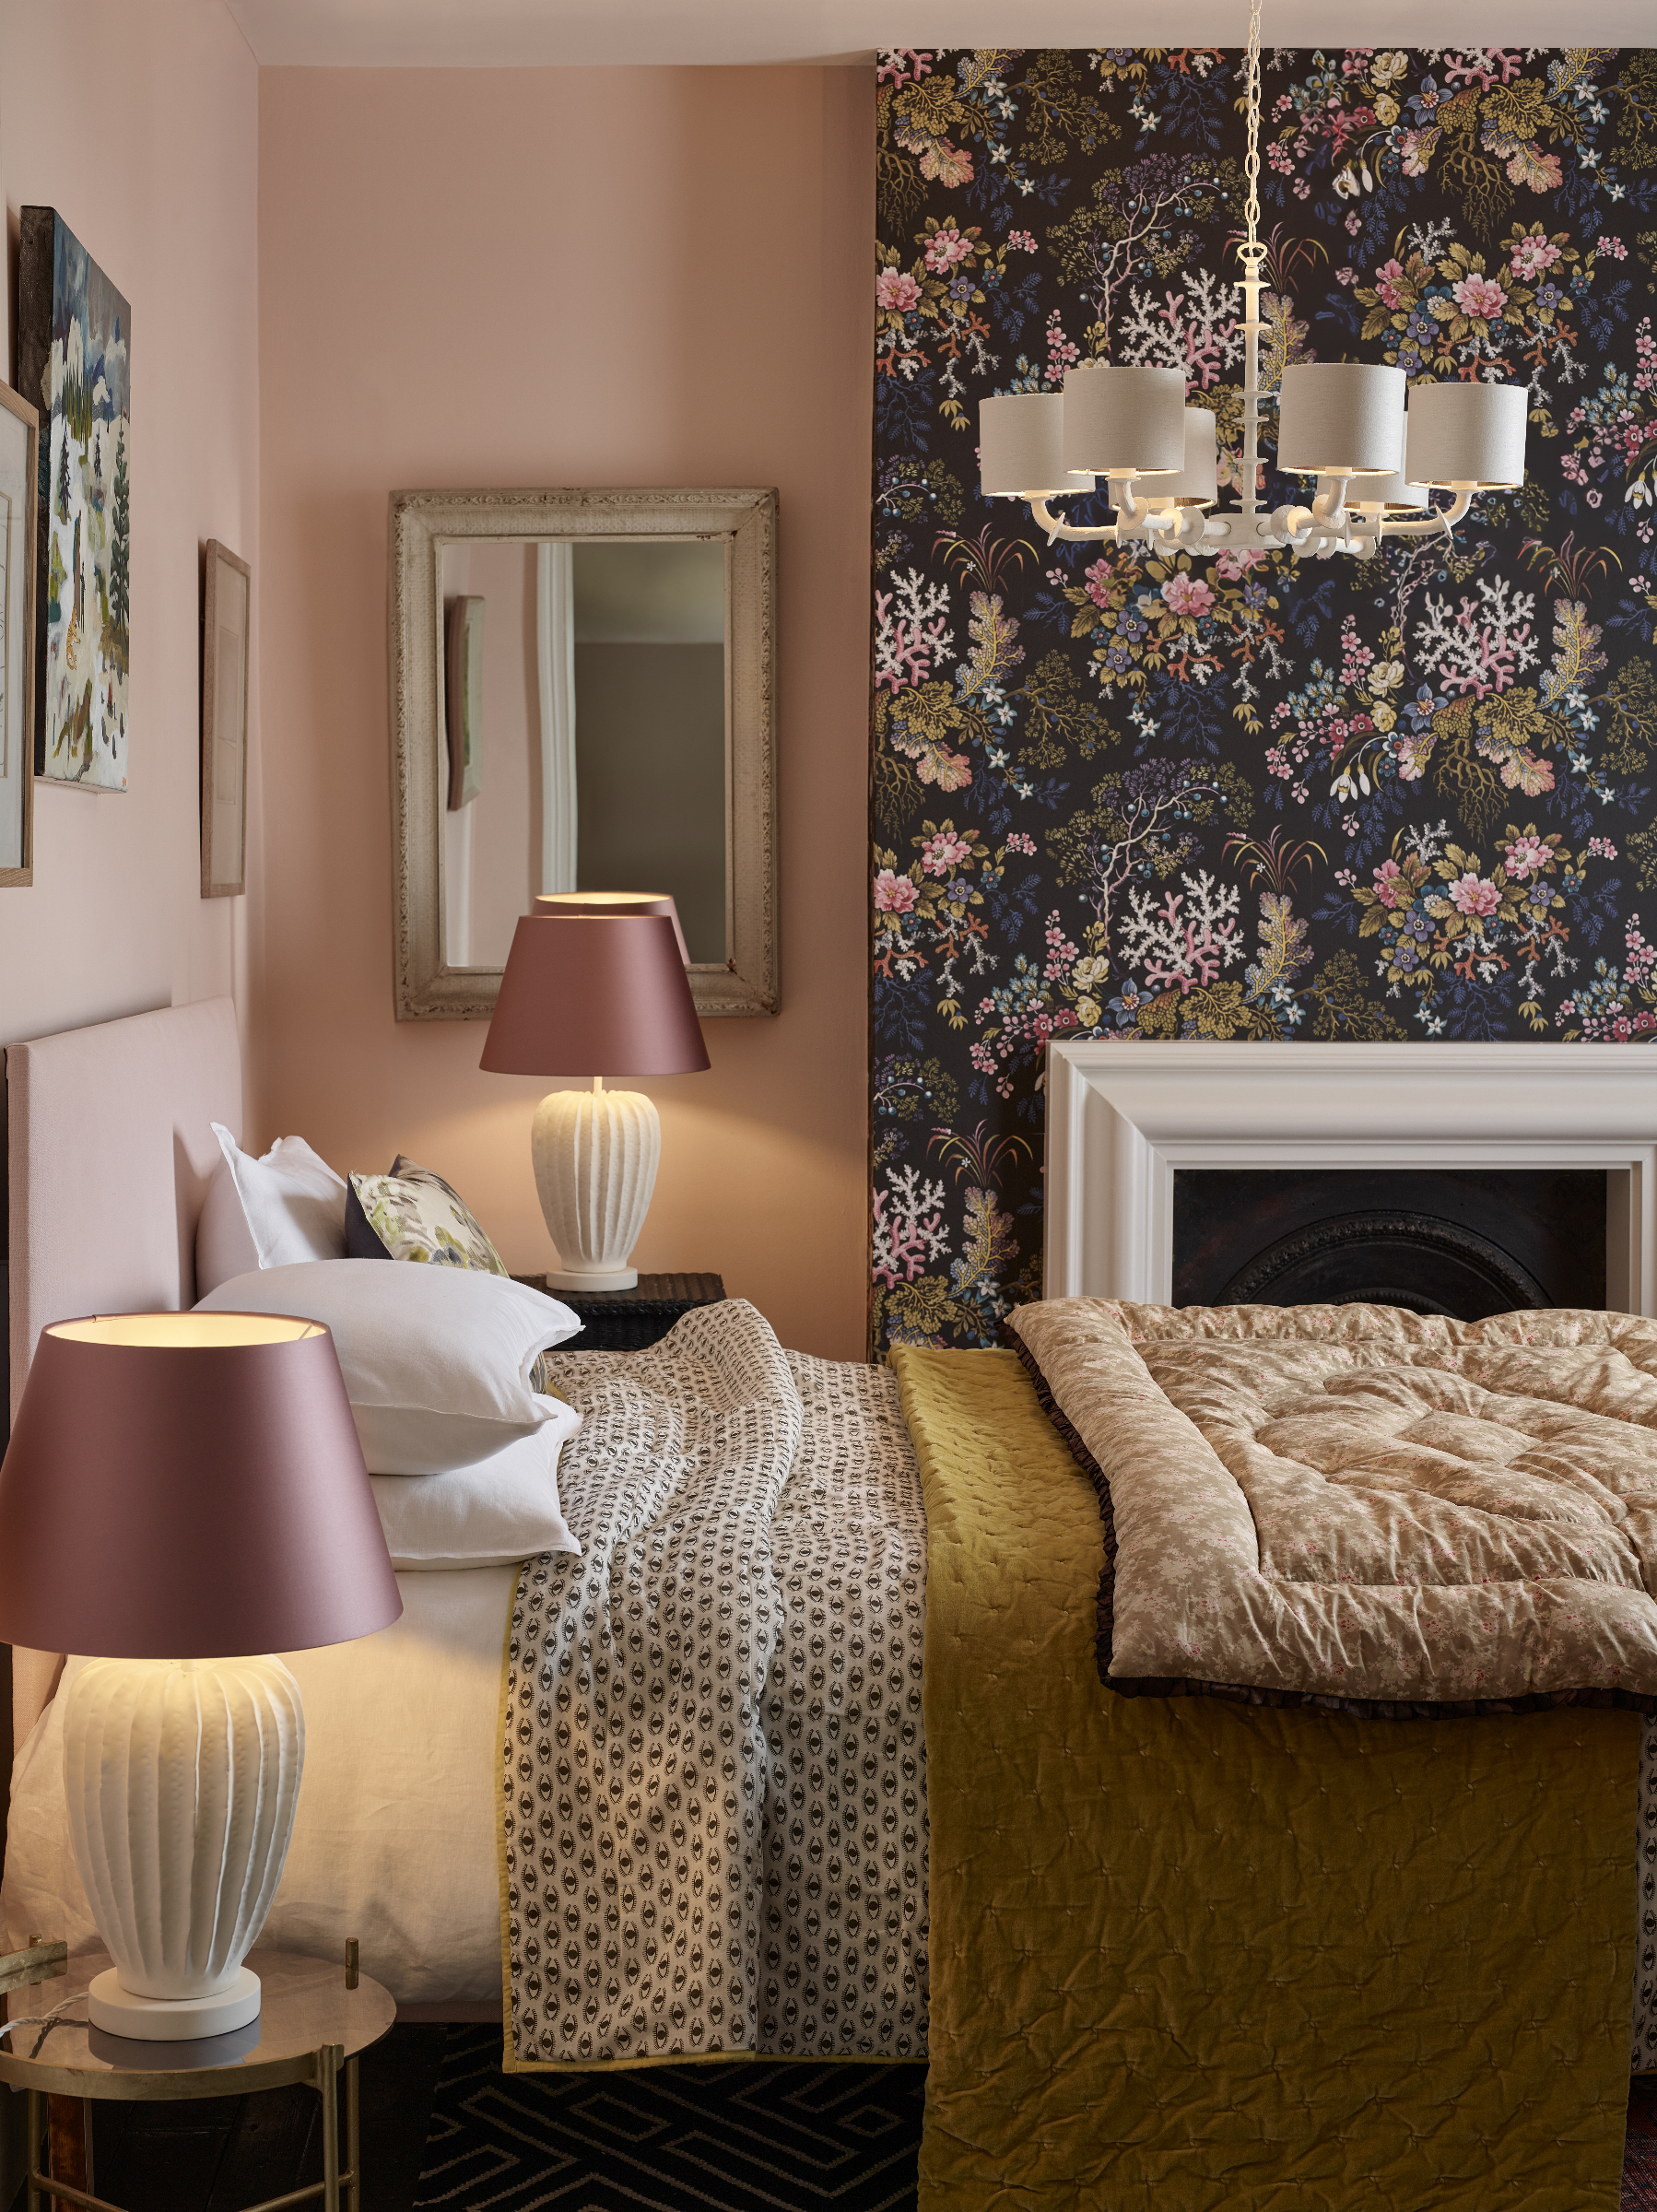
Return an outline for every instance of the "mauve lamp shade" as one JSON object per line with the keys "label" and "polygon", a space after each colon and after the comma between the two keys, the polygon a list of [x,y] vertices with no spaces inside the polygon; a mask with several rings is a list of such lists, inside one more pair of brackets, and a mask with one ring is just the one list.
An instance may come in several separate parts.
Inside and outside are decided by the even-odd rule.
{"label": "mauve lamp shade", "polygon": [[480,1065],[484,1070],[553,1077],[639,1077],[704,1070],[710,1066],[672,920],[661,914],[625,914],[606,917],[531,915],[518,921]]}
{"label": "mauve lamp shade", "polygon": [[614,917],[630,914],[664,914],[672,920],[684,965],[690,966],[690,958],[674,899],[665,894],[612,892],[536,894],[534,906],[535,915],[558,919],[586,916]]}
{"label": "mauve lamp shade", "polygon": [[33,1648],[111,1658],[228,1658],[346,1641],[388,1626],[403,1610],[330,1333],[313,1321],[261,1315],[157,1313],[58,1322],[41,1333],[0,1476],[0,1637]]}

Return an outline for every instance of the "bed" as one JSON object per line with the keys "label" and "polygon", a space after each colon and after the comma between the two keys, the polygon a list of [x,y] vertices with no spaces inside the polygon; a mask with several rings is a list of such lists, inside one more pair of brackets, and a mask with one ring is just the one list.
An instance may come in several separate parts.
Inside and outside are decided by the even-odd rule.
{"label": "bed", "polygon": [[[583,1558],[404,1578],[404,1620],[364,1644],[295,1656],[311,1726],[305,1786],[270,1939],[326,1949],[350,1933],[407,2015],[504,2014],[509,2065],[632,2065],[741,2053],[929,2059],[923,2204],[1226,2207],[1615,2205],[1633,2013],[1651,2001],[1651,1871],[1635,1860],[1642,1711],[1657,1695],[1650,1596],[1618,1568],[1627,1618],[1607,1674],[1497,1686],[1467,1718],[1395,1719],[1434,1685],[1399,1679],[1343,1700],[1315,1669],[1288,1683],[1262,1665],[1147,1662],[1135,1697],[1112,1677],[1111,1600],[1132,1614],[1134,1419],[1174,1423],[1172,1454],[1211,1448],[1203,1405],[1167,1394],[1117,1309],[1019,1356],[903,1347],[883,1371],[787,1355],[737,1300],[690,1316],[652,1353],[554,1355],[551,1383],[586,1416],[558,1476]],[[190,1237],[211,1161],[206,1122],[241,1125],[234,1011],[219,1001],[10,1049],[14,1403],[39,1326],[72,1312],[191,1301]],[[18,1654],[7,1917],[91,1936],[64,1849],[52,1654]],[[1099,1326],[1121,1360],[1084,1407],[1065,1360],[1099,1381]],[[123,1099],[123,1157],[105,1156],[100,1102]]]}
{"label": "bed", "polygon": [[[307,1766],[292,1845],[265,1936],[278,1945],[333,1953],[348,1935],[408,2018],[499,2018],[504,1953],[520,1936],[513,2064],[564,2064],[724,2047],[915,2059],[925,2044],[925,1773],[919,1710],[925,1550],[918,1472],[889,1375],[783,1354],[758,1316],[733,1307],[712,1347],[692,1328],[652,1355],[575,1354],[556,1364],[554,1385],[588,1410],[585,1427],[559,1461],[558,1489],[588,1559],[542,1561],[536,1592],[559,1595],[520,1669],[579,1657],[596,1575],[630,1558],[641,1602],[676,1635],[726,1602],[670,1524],[720,1513],[722,1567],[764,1600],[748,1622],[746,1783],[754,1790],[717,1977],[685,1968],[666,1923],[699,1924],[685,1951],[711,1949],[703,1867],[655,1863],[660,1838],[644,1816],[637,1947],[664,1967],[645,2038],[627,2020],[593,2040],[583,1983],[591,1963],[608,1980],[608,1900],[582,1892],[577,1930],[582,2002],[546,2007],[549,1937],[502,1902],[539,1869],[541,1836],[517,1847],[503,1834],[502,1656],[521,1578],[511,1567],[398,1575],[405,1611],[393,1628],[356,1644],[284,1655],[300,1682],[308,1720]],[[76,1312],[193,1303],[194,1230],[218,1156],[212,1123],[241,1135],[241,1062],[233,1005],[226,999],[135,1018],[8,1048],[13,1406],[41,1325]],[[14,1653],[15,1763],[6,1853],[6,1914],[26,1933],[45,1918],[83,1948],[94,1932],[68,1848],[60,1773],[59,1653]],[[676,1665],[650,1783],[662,1792],[669,1843],[695,1791],[668,1771],[684,1671]],[[558,1838],[583,1851],[594,1809],[572,1806]],[[105,1101],[122,1100],[120,1147],[104,1142]],[[550,1757],[547,1803],[561,1795]]]}

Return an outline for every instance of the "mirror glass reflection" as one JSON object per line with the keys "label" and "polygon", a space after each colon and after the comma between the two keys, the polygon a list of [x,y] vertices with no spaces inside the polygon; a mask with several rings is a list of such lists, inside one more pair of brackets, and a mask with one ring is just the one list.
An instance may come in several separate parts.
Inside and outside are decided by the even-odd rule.
{"label": "mirror glass reflection", "polygon": [[539,892],[652,889],[675,897],[692,963],[722,965],[728,959],[726,551],[723,543],[652,539],[451,538],[439,546],[444,664],[439,687],[448,740],[437,761],[443,851],[443,959],[452,968],[501,968],[517,922]]}

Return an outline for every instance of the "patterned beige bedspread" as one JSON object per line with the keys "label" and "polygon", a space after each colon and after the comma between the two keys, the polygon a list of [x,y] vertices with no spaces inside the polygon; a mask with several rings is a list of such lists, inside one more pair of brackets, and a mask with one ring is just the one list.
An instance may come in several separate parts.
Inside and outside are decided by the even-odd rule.
{"label": "patterned beige bedspread", "polygon": [[1657,1322],[1616,1313],[1531,1312],[1469,1324],[1375,1306],[1178,1309],[1074,1299],[1023,1307],[1012,1321],[1053,1404],[1101,1477],[1113,1540],[1107,1679],[1114,1686],[1220,1687],[1359,1701],[1471,1706],[1584,1696],[1657,1710]]}
{"label": "patterned beige bedspread", "polygon": [[529,1561],[513,1599],[503,1682],[502,1919],[509,2067],[628,2063],[730,2053],[915,2058],[926,2052],[927,1836],[921,1677],[927,1555],[920,1473],[890,1373],[786,1354],[755,1309],[736,1300],[687,1314],[659,1345],[638,1354],[551,1353],[551,1386],[586,1417],[559,1464],[560,1503],[584,1551]]}

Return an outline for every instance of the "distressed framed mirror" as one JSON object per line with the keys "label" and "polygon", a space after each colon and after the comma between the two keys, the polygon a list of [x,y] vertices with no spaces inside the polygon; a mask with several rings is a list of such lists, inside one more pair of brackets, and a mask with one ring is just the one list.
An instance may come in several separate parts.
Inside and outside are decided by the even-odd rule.
{"label": "distressed framed mirror", "polygon": [[702,1016],[767,1016],[778,1010],[774,629],[777,492],[770,488],[580,489],[396,491],[390,500],[388,579],[394,917],[394,981],[397,1019],[484,1018],[492,1014],[512,929],[543,890],[671,893],[679,907],[696,1007]]}

